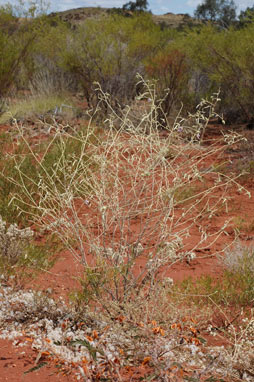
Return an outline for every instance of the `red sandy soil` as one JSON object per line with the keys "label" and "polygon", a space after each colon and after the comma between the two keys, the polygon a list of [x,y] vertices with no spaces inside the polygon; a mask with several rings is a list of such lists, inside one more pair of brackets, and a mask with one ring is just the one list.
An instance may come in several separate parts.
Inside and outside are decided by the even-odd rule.
{"label": "red sandy soil", "polygon": [[[36,365],[36,360],[37,354],[33,351],[29,342],[24,339],[26,343],[24,347],[13,346],[11,342],[6,340],[0,340],[0,381],[19,382],[26,382],[67,381],[72,381],[76,379],[71,375],[64,375],[58,372],[54,364],[50,362],[44,367],[31,373],[24,374],[27,370]],[[64,251],[59,254],[58,260],[50,271],[42,273],[36,281],[31,285],[33,288],[45,291],[52,290],[52,294],[56,299],[60,296],[67,297],[69,293],[79,286],[75,278],[81,275],[80,270],[81,266],[76,262],[71,254],[66,251]],[[234,225],[233,222],[227,231],[228,235],[223,235],[215,245],[196,252],[197,258],[190,264],[184,261],[173,266],[166,274],[171,277],[176,281],[182,280],[189,276],[197,278],[201,275],[211,275],[215,278],[219,278],[222,270],[216,258],[211,255],[233,239],[234,235]],[[232,202],[229,213],[229,217],[239,217],[244,219],[246,225],[254,221],[254,181],[246,179],[244,185],[252,194],[250,200],[242,194],[238,193],[236,189],[231,197]],[[249,229],[241,232],[240,239],[245,243],[249,244],[253,243],[254,235],[254,223]],[[211,137],[212,139],[218,136],[221,126],[209,126],[207,138]],[[213,220],[213,226],[210,230],[220,226],[221,222],[224,221],[226,216],[220,215]],[[228,153],[233,162],[238,160],[243,154],[239,151]],[[223,319],[216,313],[212,320],[214,324]],[[211,337],[206,337],[211,345],[220,344]],[[254,132],[248,132],[249,137],[254,140]],[[195,240],[195,233],[189,240]],[[2,127],[1,131],[7,128]]]}
{"label": "red sandy soil", "polygon": [[76,380],[71,376],[67,375],[63,375],[63,372],[59,372],[53,364],[49,362],[43,367],[35,371],[26,373],[28,371],[39,363],[43,362],[43,358],[37,363],[36,361],[38,354],[31,349],[30,342],[23,338],[22,337],[21,341],[26,343],[26,345],[22,347],[14,346],[11,341],[4,340],[0,339],[0,381],[17,382],[32,382],[39,381],[43,382],[45,381],[54,382],[52,381],[60,382],[64,381],[69,382]]}

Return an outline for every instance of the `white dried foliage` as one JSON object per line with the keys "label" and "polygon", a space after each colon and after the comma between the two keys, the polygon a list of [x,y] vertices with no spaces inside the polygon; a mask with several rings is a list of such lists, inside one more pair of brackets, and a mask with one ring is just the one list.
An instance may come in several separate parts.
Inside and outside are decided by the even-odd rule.
{"label": "white dried foliage", "polygon": [[25,248],[32,239],[34,234],[32,230],[28,228],[19,229],[16,224],[12,224],[7,228],[6,224],[0,215],[0,255],[3,259],[3,260],[8,262],[9,264],[13,265],[17,262],[18,258],[22,255]]}
{"label": "white dried foliage", "polygon": [[244,274],[248,273],[246,272],[253,273],[254,271],[254,246],[248,246],[243,244],[238,240],[234,245],[229,248],[225,249],[225,254],[218,256],[219,259],[223,266],[230,271],[234,272],[238,272]]}
{"label": "white dried foliage", "polygon": [[[92,381],[92,371],[105,369],[105,365],[111,365],[115,372],[125,365],[128,357],[128,364],[135,360],[141,362],[148,356],[157,371],[157,379],[161,371],[161,381],[168,381],[166,371],[176,364],[181,365],[193,372],[195,370],[194,376],[200,380],[207,375],[211,375],[236,379],[252,382],[252,375],[254,371],[253,353],[254,339],[254,319],[252,314],[247,318],[242,315],[240,328],[230,324],[228,331],[225,335],[230,343],[226,346],[211,346],[185,342],[179,330],[166,327],[162,334],[152,334],[152,329],[156,323],[146,323],[142,328],[134,323],[129,326],[116,321],[109,321],[99,314],[95,315],[84,314],[82,318],[83,326],[75,325],[75,311],[65,304],[63,300],[57,302],[41,294],[30,291],[20,291],[16,292],[10,288],[1,288],[0,299],[0,323],[1,327],[0,338],[11,340],[16,347],[24,347],[24,335],[32,340],[32,348],[37,352],[39,360],[41,352],[49,352],[51,356],[61,360],[65,366],[69,367],[74,363],[82,367],[85,358],[87,368],[86,381]],[[219,339],[223,340],[223,335],[209,325],[206,330]],[[84,377],[80,368],[76,367],[74,372],[79,379]],[[173,323],[175,313],[173,310],[171,319]],[[164,280],[171,285],[172,279]],[[166,320],[171,320],[169,315]],[[95,330],[97,335],[93,336]]]}

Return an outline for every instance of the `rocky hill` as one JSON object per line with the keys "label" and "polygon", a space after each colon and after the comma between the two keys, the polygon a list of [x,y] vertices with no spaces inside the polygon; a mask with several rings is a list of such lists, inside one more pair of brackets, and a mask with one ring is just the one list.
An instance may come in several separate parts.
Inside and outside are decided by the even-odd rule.
{"label": "rocky hill", "polygon": [[[57,15],[63,20],[70,23],[73,26],[81,23],[88,18],[95,18],[108,15],[112,13],[121,11],[121,9],[112,8],[90,7],[82,7],[56,13],[52,13],[52,15]],[[187,14],[175,14],[170,12],[163,15],[151,15],[155,23],[174,28],[180,27],[199,22]]]}

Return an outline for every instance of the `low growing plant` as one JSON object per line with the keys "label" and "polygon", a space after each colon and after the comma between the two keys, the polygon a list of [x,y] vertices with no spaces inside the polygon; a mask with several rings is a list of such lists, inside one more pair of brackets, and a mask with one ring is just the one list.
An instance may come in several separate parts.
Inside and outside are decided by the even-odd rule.
{"label": "low growing plant", "polygon": [[253,305],[254,297],[254,278],[253,274],[254,270],[254,251],[252,247],[243,246],[239,241],[233,246],[228,247],[222,254],[218,255],[218,258],[223,268],[223,271],[218,280],[210,275],[204,275],[194,281],[191,277],[174,287],[177,294],[182,293],[186,296],[186,300],[192,301],[201,306],[215,303],[224,306],[246,306],[248,307]]}
{"label": "low growing plant", "polygon": [[252,305],[254,300],[254,248],[250,246],[245,246],[238,242],[232,247],[226,250],[224,256],[220,256],[220,260],[225,269],[225,279],[228,280],[228,287],[229,285],[231,290],[235,301],[239,301],[240,304]]}
{"label": "low growing plant", "polygon": [[10,283],[17,286],[23,284],[28,279],[30,280],[40,271],[50,268],[54,264],[53,246],[55,250],[57,247],[55,240],[51,237],[51,243],[45,241],[43,246],[35,243],[34,239],[35,233],[29,228],[20,228],[15,224],[7,225],[0,215],[0,280],[5,283]]}
{"label": "low growing plant", "polygon": [[17,120],[22,121],[31,120],[35,122],[39,119],[43,120],[45,116],[51,116],[51,123],[54,124],[54,118],[58,116],[62,116],[69,120],[75,116],[75,109],[67,95],[66,97],[52,94],[48,95],[42,94],[33,95],[24,99],[20,99],[15,102],[11,102],[10,105],[5,107],[6,111],[1,115],[0,119],[0,123],[3,124],[7,123],[15,118]]}

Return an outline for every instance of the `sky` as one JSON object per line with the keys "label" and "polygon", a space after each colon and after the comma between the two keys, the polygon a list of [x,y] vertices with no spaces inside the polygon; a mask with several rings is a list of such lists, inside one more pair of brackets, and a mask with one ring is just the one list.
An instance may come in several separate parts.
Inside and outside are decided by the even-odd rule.
{"label": "sky", "polygon": [[[187,13],[192,15],[198,4],[202,2],[202,0],[148,0],[149,6],[149,10],[151,10],[153,14],[164,14],[168,12],[177,13]],[[62,11],[74,8],[83,7],[104,7],[108,8],[115,7],[123,7],[121,6],[130,0],[49,0],[50,4],[50,11]],[[245,9],[249,6],[254,6],[254,0],[235,0],[235,4],[237,5],[239,11]],[[13,5],[16,3],[16,0],[0,0],[0,5],[4,5],[8,2]]]}

